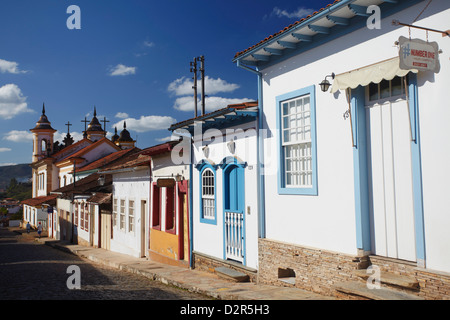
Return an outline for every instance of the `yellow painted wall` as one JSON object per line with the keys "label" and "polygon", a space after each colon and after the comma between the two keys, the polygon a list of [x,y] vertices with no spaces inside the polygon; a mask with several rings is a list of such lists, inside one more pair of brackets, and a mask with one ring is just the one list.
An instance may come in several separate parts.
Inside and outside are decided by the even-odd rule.
{"label": "yellow painted wall", "polygon": [[176,235],[157,230],[152,229],[150,233],[150,249],[155,252],[173,259],[177,260],[179,259],[178,250],[178,236]]}

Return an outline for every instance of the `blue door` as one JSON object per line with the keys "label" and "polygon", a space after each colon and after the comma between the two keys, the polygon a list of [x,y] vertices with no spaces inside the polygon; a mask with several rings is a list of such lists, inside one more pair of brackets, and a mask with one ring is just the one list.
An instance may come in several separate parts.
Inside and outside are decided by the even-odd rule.
{"label": "blue door", "polygon": [[245,218],[244,214],[245,202],[245,193],[244,168],[241,166],[235,163],[227,165],[224,169],[224,230],[224,243],[225,259],[228,259],[240,262],[245,264]]}

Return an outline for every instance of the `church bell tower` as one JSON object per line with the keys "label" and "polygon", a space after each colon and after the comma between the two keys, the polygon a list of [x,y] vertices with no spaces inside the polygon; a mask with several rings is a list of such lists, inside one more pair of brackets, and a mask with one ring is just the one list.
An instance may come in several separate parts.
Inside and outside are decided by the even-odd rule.
{"label": "church bell tower", "polygon": [[54,133],[57,131],[51,127],[51,124],[45,114],[45,103],[42,109],[42,114],[36,125],[33,129],[30,129],[33,135],[33,152],[32,161],[33,163],[47,157],[53,153],[53,147]]}

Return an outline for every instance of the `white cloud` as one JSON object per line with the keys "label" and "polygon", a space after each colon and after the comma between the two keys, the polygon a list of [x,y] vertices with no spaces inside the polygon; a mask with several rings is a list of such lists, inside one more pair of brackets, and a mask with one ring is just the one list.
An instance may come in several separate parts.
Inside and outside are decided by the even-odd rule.
{"label": "white cloud", "polygon": [[10,73],[14,74],[25,73],[28,71],[25,71],[19,70],[18,65],[20,65],[16,62],[0,59],[0,72],[3,73]]}
{"label": "white cloud", "polygon": [[162,138],[154,139],[158,142],[162,142],[160,143],[166,142],[179,140],[179,137],[175,135],[171,136],[169,136]]}
{"label": "white cloud", "polygon": [[27,142],[32,141],[33,137],[32,133],[27,131],[13,130],[9,132],[4,136],[3,140],[6,140],[14,142]]}
{"label": "white cloud", "polygon": [[287,10],[283,10],[277,7],[275,7],[272,12],[272,15],[274,15],[280,18],[285,17],[290,19],[294,18],[298,19],[303,18],[313,13],[315,11],[312,9],[310,9],[302,7],[297,8],[296,10],[292,12],[288,12]]}
{"label": "white cloud", "polygon": [[0,147],[0,152],[8,152],[12,150],[13,149],[9,148]]}
{"label": "white cloud", "polygon": [[118,64],[118,65],[114,67],[109,70],[109,75],[112,76],[120,76],[131,75],[136,73],[136,67],[132,67],[126,66],[122,64]]}
{"label": "white cloud", "polygon": [[[210,97],[205,97],[205,111],[209,112],[224,108],[231,104],[236,104],[244,102],[253,101],[252,99],[244,98],[243,99],[237,98]],[[182,97],[176,99],[174,106],[175,109],[182,111],[195,111],[194,96],[186,96]],[[199,115],[201,111],[201,103],[198,99],[197,110]]]}
{"label": "white cloud", "polygon": [[17,163],[0,163],[0,166],[10,166],[17,165]]}
{"label": "white cloud", "polygon": [[129,115],[127,113],[123,112],[119,112],[114,116],[117,118],[121,119],[125,119],[129,117]]}
{"label": "white cloud", "polygon": [[119,134],[123,127],[123,122],[126,121],[127,130],[132,131],[141,132],[145,132],[157,130],[163,130],[167,129],[174,123],[176,123],[176,119],[169,116],[141,116],[139,119],[127,118],[116,123],[111,126],[117,127]]}
{"label": "white cloud", "polygon": [[28,109],[26,100],[27,98],[23,96],[21,90],[17,85],[13,84],[6,84],[0,88],[0,117],[6,119],[10,119],[22,113],[27,112],[34,112],[32,109]]}
{"label": "white cloud", "polygon": [[152,42],[147,40],[145,41],[143,42],[145,43],[143,43],[145,47],[153,47],[156,45]]}
{"label": "white cloud", "polygon": [[[226,81],[219,78],[215,79],[205,75],[205,95],[220,93],[218,92],[232,92],[239,88],[239,85],[233,83],[229,83]],[[192,95],[193,91],[192,87],[194,83],[194,80],[184,77],[172,81],[168,87],[168,91],[178,96],[187,95]],[[198,93],[201,94],[201,80],[197,80],[197,85]]]}

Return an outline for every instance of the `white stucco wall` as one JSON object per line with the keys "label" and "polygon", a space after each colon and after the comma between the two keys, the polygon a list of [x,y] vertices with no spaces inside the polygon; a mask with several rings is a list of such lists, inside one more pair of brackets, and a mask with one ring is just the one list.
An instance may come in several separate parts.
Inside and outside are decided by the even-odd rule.
{"label": "white stucco wall", "polygon": [[[145,237],[146,251],[148,250],[148,226],[149,224],[148,211],[150,188],[150,171],[148,167],[143,167],[140,170],[113,174],[113,199],[117,199],[118,203],[118,209],[117,224],[113,228],[113,236],[110,242],[110,250],[113,251],[126,254],[137,257],[141,257],[141,237]],[[134,200],[134,230],[129,232],[128,205],[128,200]],[[141,201],[146,201],[146,219],[145,234],[141,235],[141,205]],[[125,200],[125,228],[121,230],[119,222],[120,200]]]}
{"label": "white stucco wall", "polygon": [[[447,138],[450,136],[450,129],[446,120],[450,118],[450,104],[447,94],[448,87],[450,83],[450,37],[443,38],[440,34],[429,32],[429,41],[436,41],[443,52],[440,56],[441,71],[437,74],[423,73],[418,73],[419,99],[419,110],[422,170],[423,199],[424,215],[426,267],[432,269],[450,272],[450,217],[449,213],[450,203],[448,181],[450,181],[450,150]],[[417,21],[417,25],[437,29],[442,28],[446,31],[450,17],[450,5],[447,0],[433,1],[432,9],[439,9],[443,12]],[[413,35],[425,39],[424,32],[415,31]]]}
{"label": "white stucco wall", "polygon": [[[267,238],[351,254],[356,254],[356,249],[353,152],[349,120],[344,120],[342,115],[349,108],[344,92],[335,95],[321,92],[319,84],[325,77],[333,72],[337,74],[349,71],[397,56],[398,50],[394,43],[401,36],[408,36],[408,28],[390,25],[393,19],[407,22],[413,20],[424,7],[424,2],[382,20],[381,30],[361,29],[262,70],[264,79],[263,86],[264,115],[269,129],[269,136],[265,141],[266,178],[265,185]],[[450,79],[449,64],[450,40],[437,33],[429,32],[429,41],[437,41],[443,52],[440,56],[441,70],[439,74],[419,73],[418,80],[424,212],[427,268],[450,272],[450,217],[446,212],[450,204],[446,182],[450,177],[448,166],[450,154],[446,141],[450,133],[446,122],[450,115],[450,105],[445,95]],[[318,196],[292,195],[277,195],[277,167],[276,97],[315,84],[316,103]],[[436,29],[445,29],[450,17],[449,1],[439,0],[434,2],[415,24]],[[412,38],[426,39],[426,32],[413,29]]]}
{"label": "white stucco wall", "polygon": [[[194,137],[194,165],[206,159],[202,150],[204,146],[208,145],[210,152],[207,160],[212,164],[220,164],[225,157],[235,156],[248,164],[245,168],[245,214],[244,212],[246,246],[245,250],[246,254],[246,266],[253,268],[257,268],[258,264],[258,248],[257,244],[258,236],[257,170],[257,149],[256,122],[244,124],[245,125],[221,129],[223,136],[217,130],[204,132],[202,144],[201,136]],[[224,259],[224,214],[223,191],[223,170],[218,168],[215,175],[216,183],[216,224],[205,223],[200,221],[200,192],[199,181],[200,177],[199,170],[194,167],[192,180],[193,182],[193,218],[194,238],[193,236],[194,251],[212,256],[220,259]],[[234,137],[236,147],[235,155],[231,154],[227,147],[227,143]],[[211,139],[209,134],[215,135],[214,140]]]}

